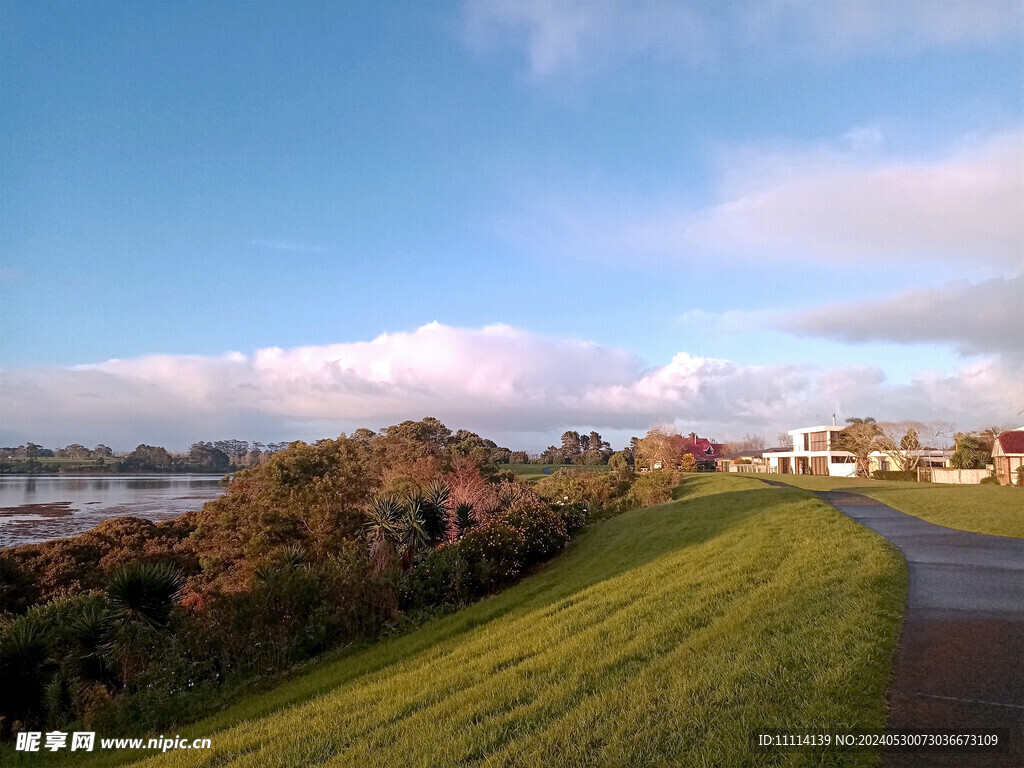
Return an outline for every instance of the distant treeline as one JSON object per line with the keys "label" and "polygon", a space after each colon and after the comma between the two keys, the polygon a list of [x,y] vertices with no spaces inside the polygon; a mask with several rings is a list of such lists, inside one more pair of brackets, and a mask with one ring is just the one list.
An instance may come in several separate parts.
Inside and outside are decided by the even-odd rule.
{"label": "distant treeline", "polygon": [[275,453],[288,447],[289,443],[259,443],[233,439],[193,443],[187,453],[171,453],[163,447],[141,444],[128,454],[116,455],[108,446],[101,444],[92,449],[79,444],[71,444],[61,448],[49,449],[31,442],[21,446],[0,448],[0,473],[15,474],[37,474],[91,472],[127,473],[148,472],[162,473],[215,472],[227,472],[259,464]]}
{"label": "distant treeline", "polygon": [[[159,473],[228,472],[258,465],[274,454],[289,447],[289,442],[265,443],[235,439],[193,443],[187,453],[173,453],[160,446],[141,444],[127,454],[119,455],[106,445],[100,444],[91,449],[78,443],[52,449],[30,442],[20,446],[0,448],[0,474],[41,474],[94,472],[127,473],[150,472]],[[587,433],[567,431],[561,435],[561,446],[550,446],[540,454],[508,448],[461,428],[449,437],[454,450],[482,465],[527,464],[606,465],[617,454],[622,457],[614,463],[634,464],[638,438],[632,438],[629,446],[616,454],[600,434],[594,431]]]}

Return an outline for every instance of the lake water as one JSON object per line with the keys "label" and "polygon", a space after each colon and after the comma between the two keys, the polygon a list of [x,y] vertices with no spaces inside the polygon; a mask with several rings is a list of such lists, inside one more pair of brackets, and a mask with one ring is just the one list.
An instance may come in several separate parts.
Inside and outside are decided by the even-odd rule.
{"label": "lake water", "polygon": [[217,484],[222,475],[168,475],[164,476],[0,476],[0,547],[39,542],[82,533],[107,518],[128,515],[141,517],[156,522],[174,517],[185,512],[198,509],[207,501],[221,495],[224,489]]}

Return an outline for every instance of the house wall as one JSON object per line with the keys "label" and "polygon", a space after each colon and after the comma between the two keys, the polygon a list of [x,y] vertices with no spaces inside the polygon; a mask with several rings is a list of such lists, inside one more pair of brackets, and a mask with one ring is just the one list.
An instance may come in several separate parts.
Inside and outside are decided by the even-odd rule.
{"label": "house wall", "polygon": [[1017,476],[1016,473],[1018,467],[1024,465],[1024,455],[1013,454],[1009,455],[998,455],[994,453],[993,458],[995,473],[1001,484],[1006,485],[1011,485],[1016,483]]}
{"label": "house wall", "polygon": [[845,452],[832,450],[832,445],[836,435],[843,429],[832,425],[816,425],[787,431],[793,440],[793,450],[768,455],[769,472],[841,476],[853,476],[856,468],[854,463],[846,463],[843,459],[849,455]]}

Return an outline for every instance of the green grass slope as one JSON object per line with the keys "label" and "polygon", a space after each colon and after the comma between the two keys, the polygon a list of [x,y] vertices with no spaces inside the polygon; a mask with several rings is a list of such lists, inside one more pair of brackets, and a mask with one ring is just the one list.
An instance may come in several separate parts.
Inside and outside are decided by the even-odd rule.
{"label": "green grass slope", "polygon": [[674,502],[621,515],[586,532],[557,560],[516,587],[409,634],[319,665],[307,674],[265,695],[252,697],[180,734],[212,735],[212,750],[169,753],[145,761],[146,766],[371,766],[872,765],[877,756],[866,754],[768,756],[751,749],[750,732],[767,726],[880,728],[885,721],[884,696],[904,602],[906,575],[902,560],[886,542],[800,490],[769,488],[755,480],[718,476],[688,477]]}
{"label": "green grass slope", "polygon": [[771,474],[764,477],[811,490],[843,490],[861,493],[907,514],[915,516],[937,525],[985,534],[1024,538],[1024,490],[1015,487],[992,485],[955,485],[810,476],[780,475]]}

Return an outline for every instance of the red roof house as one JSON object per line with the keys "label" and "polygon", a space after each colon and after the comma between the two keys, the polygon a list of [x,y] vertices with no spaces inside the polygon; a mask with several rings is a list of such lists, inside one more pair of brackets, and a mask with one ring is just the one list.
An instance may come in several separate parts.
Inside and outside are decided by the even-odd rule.
{"label": "red roof house", "polygon": [[689,436],[683,439],[683,451],[690,454],[697,460],[698,471],[716,471],[716,461],[722,454],[724,448],[723,444],[714,443],[706,438],[702,438],[691,432]]}
{"label": "red roof house", "polygon": [[995,474],[1001,484],[1006,485],[1022,482],[1018,479],[1018,473],[1024,464],[1024,427],[1020,427],[1013,430],[1008,430],[997,436],[993,446],[992,456]]}

